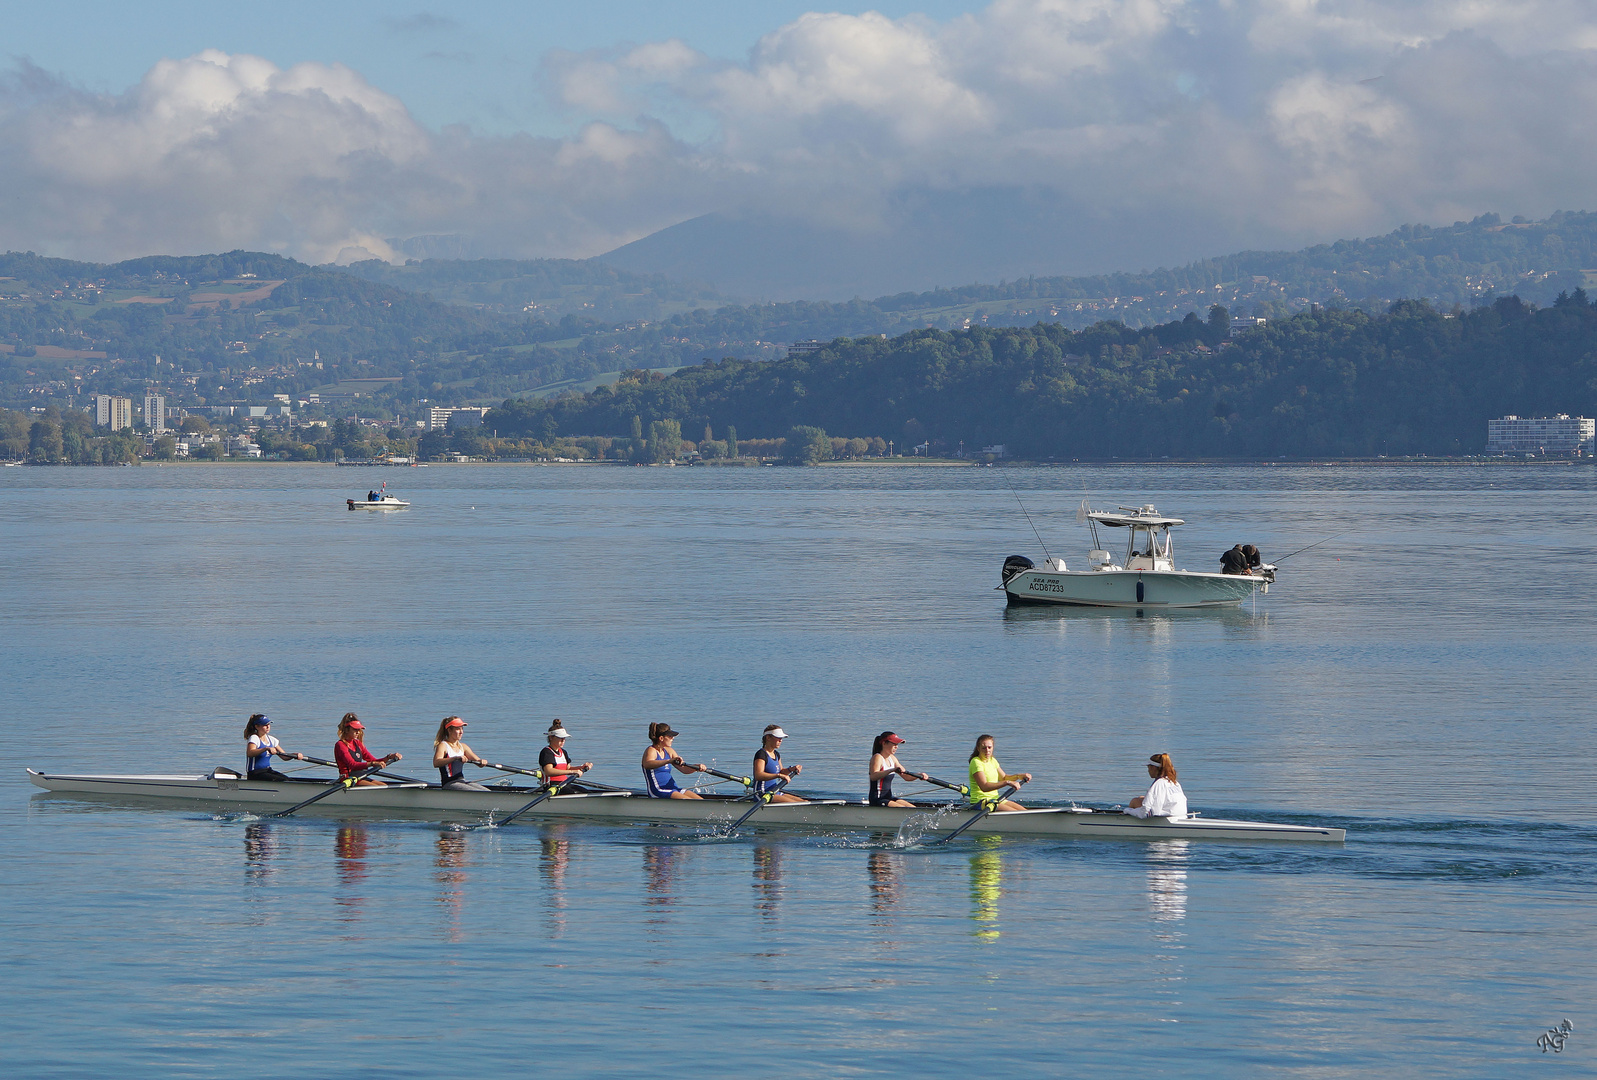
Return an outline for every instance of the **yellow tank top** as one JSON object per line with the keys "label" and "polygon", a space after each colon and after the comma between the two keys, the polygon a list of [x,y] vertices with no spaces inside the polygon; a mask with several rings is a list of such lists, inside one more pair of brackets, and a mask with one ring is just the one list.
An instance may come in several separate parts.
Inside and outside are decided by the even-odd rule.
{"label": "yellow tank top", "polygon": [[972,758],[969,763],[970,791],[969,799],[974,802],[998,802],[1000,791],[983,791],[976,781],[979,776],[989,784],[996,784],[1001,782],[1004,775],[1004,771],[997,759],[993,757],[988,759]]}

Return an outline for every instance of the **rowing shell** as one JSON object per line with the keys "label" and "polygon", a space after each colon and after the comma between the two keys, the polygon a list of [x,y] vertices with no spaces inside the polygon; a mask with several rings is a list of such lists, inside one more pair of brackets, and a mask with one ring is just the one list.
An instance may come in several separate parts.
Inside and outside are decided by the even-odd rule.
{"label": "rowing shell", "polygon": [[[1345,829],[1204,818],[1138,818],[1121,812],[1069,807],[991,813],[969,828],[971,834],[1000,836],[1090,837],[1147,840],[1188,839],[1343,843]],[[53,792],[184,801],[231,809],[287,807],[326,782],[309,780],[255,781],[233,777],[221,770],[206,776],[51,775],[29,769],[31,783]],[[485,791],[457,791],[419,782],[378,787],[354,787],[327,797],[316,805],[324,811],[417,815],[444,820],[507,814],[521,808],[542,789],[526,787],[495,787]],[[529,817],[630,823],[716,826],[731,823],[748,803],[735,797],[710,795],[700,800],[655,799],[638,792],[567,793],[548,798],[529,812]],[[955,831],[975,811],[966,804],[918,804],[913,808],[880,807],[841,801],[765,805],[752,825],[761,829],[784,828],[811,831],[845,829],[895,833],[904,827],[927,834]]]}

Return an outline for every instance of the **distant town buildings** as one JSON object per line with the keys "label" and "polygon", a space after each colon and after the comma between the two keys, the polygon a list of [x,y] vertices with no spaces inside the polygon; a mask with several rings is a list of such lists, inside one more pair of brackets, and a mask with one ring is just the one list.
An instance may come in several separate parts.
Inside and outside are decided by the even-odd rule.
{"label": "distant town buildings", "polygon": [[483,407],[463,407],[459,408],[433,407],[426,410],[425,425],[427,431],[446,430],[450,427],[480,426],[483,418],[490,409]]}
{"label": "distant town buildings", "polygon": [[94,395],[95,413],[95,422],[97,426],[106,427],[113,431],[120,431],[132,427],[132,399],[107,395]]}
{"label": "distant town buildings", "polygon": [[163,395],[147,392],[144,397],[144,414],[146,426],[150,434],[157,435],[164,433],[167,429],[165,399]]}
{"label": "distant town buildings", "polygon": [[1510,415],[1487,421],[1488,433],[1486,452],[1491,453],[1591,453],[1597,437],[1597,420],[1560,414],[1553,417],[1526,418]]}

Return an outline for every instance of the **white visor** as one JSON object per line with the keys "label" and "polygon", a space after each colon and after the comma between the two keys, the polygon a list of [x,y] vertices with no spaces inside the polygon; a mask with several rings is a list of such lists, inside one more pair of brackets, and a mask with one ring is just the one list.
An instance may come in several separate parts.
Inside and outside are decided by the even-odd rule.
{"label": "white visor", "polygon": [[551,730],[546,733],[549,737],[568,738],[569,734],[567,730],[562,727],[558,727]]}
{"label": "white visor", "polygon": [[788,737],[786,732],[779,727],[778,727],[765,733],[766,734],[779,739],[784,739]]}

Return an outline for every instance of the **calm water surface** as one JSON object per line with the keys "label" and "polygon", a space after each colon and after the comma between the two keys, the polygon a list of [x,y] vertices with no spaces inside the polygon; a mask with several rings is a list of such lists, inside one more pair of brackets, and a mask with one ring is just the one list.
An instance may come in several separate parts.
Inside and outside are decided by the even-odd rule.
{"label": "calm water surface", "polygon": [[[1597,787],[1590,778],[1597,471],[1584,467],[905,469],[187,467],[0,470],[0,897],[0,1060],[18,1077],[429,1076],[553,1069],[565,1075],[781,1073],[824,1075],[1509,1076],[1538,1069],[1590,1075],[1597,1048],[1586,963],[1594,945]],[[344,710],[359,711],[378,753],[397,748],[420,775],[440,716],[464,714],[473,748],[497,760],[533,762],[549,718],[562,716],[599,781],[635,785],[647,721],[671,721],[686,757],[744,771],[764,723],[783,723],[806,790],[862,796],[871,735],[888,726],[907,736],[906,765],[957,777],[976,734],[993,732],[1006,768],[1038,774],[1027,801],[1123,802],[1144,788],[1148,753],[1172,752],[1193,807],[1207,813],[1347,827],[1345,848],[1028,840],[903,847],[859,835],[711,837],[663,829],[537,824],[469,833],[415,821],[256,818],[34,794],[22,771],[193,772],[240,763],[243,718],[269,711],[286,746],[326,756]],[[1177,564],[1208,569],[1233,542],[1258,542],[1267,558],[1343,534],[1286,562],[1273,593],[1238,611],[1162,615],[1006,608],[993,588],[1004,555],[1042,553],[1006,482],[1013,483],[1054,555],[1085,559],[1076,504],[1152,503],[1191,522],[1177,534]],[[384,478],[416,504],[405,514],[348,514],[341,500]],[[1537,1035],[1568,1017],[1576,1031],[1559,1055],[1538,1051]]]}

